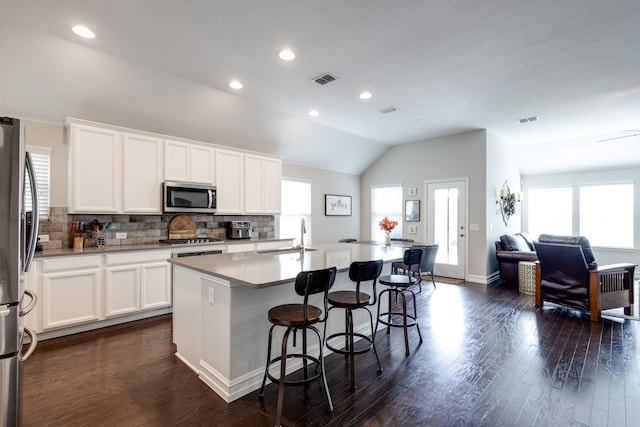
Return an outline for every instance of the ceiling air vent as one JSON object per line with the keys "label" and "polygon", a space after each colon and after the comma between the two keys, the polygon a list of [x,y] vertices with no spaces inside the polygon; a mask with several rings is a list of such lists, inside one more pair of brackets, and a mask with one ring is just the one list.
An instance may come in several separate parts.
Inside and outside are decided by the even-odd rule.
{"label": "ceiling air vent", "polygon": [[395,106],[390,106],[377,110],[380,112],[384,114],[386,114],[398,111],[398,108],[394,107]]}
{"label": "ceiling air vent", "polygon": [[321,85],[325,85],[334,81],[338,78],[328,73],[315,77],[312,80]]}

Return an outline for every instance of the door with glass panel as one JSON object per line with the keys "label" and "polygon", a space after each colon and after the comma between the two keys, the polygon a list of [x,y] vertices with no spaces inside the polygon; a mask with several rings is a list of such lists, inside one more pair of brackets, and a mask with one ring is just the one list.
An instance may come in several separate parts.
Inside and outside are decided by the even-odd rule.
{"label": "door with glass panel", "polygon": [[467,232],[466,228],[467,208],[466,197],[467,180],[426,183],[427,215],[427,242],[439,244],[436,262],[435,271],[438,276],[465,279]]}

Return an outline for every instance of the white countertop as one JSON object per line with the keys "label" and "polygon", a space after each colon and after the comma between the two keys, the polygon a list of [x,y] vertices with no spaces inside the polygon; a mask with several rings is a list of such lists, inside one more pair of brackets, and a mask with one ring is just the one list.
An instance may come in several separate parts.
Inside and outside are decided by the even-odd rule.
{"label": "white countertop", "polygon": [[286,253],[260,253],[250,252],[210,255],[169,259],[171,263],[207,274],[228,280],[232,282],[256,288],[260,288],[292,282],[300,271],[321,269],[336,266],[339,271],[348,269],[351,263],[355,261],[366,261],[380,259],[386,262],[402,258],[405,248],[380,245],[345,243],[332,244],[314,245],[302,255],[299,251]]}

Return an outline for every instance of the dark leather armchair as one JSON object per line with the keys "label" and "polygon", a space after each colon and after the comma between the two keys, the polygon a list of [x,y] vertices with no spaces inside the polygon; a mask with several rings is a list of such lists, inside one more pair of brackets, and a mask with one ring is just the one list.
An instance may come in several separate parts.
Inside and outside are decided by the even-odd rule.
{"label": "dark leather armchair", "polygon": [[500,240],[495,242],[496,252],[496,256],[498,261],[501,279],[503,283],[518,283],[518,263],[521,261],[537,261],[537,256],[534,247],[533,240],[525,233],[519,233],[514,235],[504,235],[500,236]]}
{"label": "dark leather armchair", "polygon": [[[607,309],[625,307],[625,314],[631,314],[634,301],[633,286],[633,280],[635,265],[623,263],[598,267],[594,259],[587,239],[580,236],[547,236],[542,235],[539,242],[535,246],[539,262],[536,267],[536,289],[535,296],[536,306],[540,307],[547,301],[588,312],[592,321],[599,321],[601,317],[601,311]],[[550,243],[542,240],[550,240],[555,243]]]}

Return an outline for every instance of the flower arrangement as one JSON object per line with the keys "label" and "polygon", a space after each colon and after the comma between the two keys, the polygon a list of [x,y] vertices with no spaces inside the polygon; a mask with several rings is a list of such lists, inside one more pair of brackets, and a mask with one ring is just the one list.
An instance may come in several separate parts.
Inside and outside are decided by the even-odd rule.
{"label": "flower arrangement", "polygon": [[391,233],[394,228],[398,225],[398,221],[394,221],[389,219],[388,217],[384,217],[379,223],[380,228],[387,233]]}

